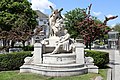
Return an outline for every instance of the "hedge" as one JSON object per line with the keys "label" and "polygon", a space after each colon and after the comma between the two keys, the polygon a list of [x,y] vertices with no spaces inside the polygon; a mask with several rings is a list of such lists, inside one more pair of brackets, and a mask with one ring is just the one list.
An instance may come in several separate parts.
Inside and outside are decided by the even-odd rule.
{"label": "hedge", "polygon": [[[0,54],[0,71],[9,70],[18,70],[20,66],[22,66],[24,62],[25,57],[32,56],[31,52],[29,51],[26,51],[22,52],[17,52],[5,54]],[[99,68],[103,68],[105,66],[107,66],[105,65],[109,63],[109,54],[106,52],[97,51],[89,50],[85,50],[86,54],[85,55],[87,58],[88,56],[93,57],[95,65],[99,67]]]}
{"label": "hedge", "polygon": [[25,52],[17,52],[5,54],[0,54],[0,71],[9,70],[18,70],[20,66],[22,66],[24,62],[24,58],[28,56],[32,56],[31,52],[29,51]]}
{"label": "hedge", "polygon": [[108,65],[109,61],[109,53],[100,51],[89,50],[85,50],[86,54],[85,55],[87,58],[88,56],[93,58],[94,60],[95,65],[99,67],[100,68],[102,68],[106,66],[107,63]]}
{"label": "hedge", "polygon": [[34,46],[25,46],[21,49],[23,49],[23,51],[34,51]]}

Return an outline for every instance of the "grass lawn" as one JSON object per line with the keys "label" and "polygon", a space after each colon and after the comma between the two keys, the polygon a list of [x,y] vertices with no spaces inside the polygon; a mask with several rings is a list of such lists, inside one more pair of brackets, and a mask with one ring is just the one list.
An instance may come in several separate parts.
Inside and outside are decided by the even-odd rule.
{"label": "grass lawn", "polygon": [[100,75],[105,79],[103,80],[107,80],[107,69],[100,69],[99,72],[99,74],[95,74],[91,73],[86,74],[77,76],[65,77],[48,77],[36,74],[30,73],[19,73],[19,71],[1,71],[0,74],[0,80],[90,80],[90,78],[95,78],[96,76],[100,76]]}

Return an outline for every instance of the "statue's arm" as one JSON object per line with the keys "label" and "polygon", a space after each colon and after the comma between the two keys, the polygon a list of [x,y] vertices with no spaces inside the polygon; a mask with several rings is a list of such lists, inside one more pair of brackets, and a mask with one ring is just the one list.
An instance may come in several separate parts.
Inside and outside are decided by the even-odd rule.
{"label": "statue's arm", "polygon": [[60,43],[61,43],[69,39],[71,37],[69,36],[71,35],[67,34],[62,38],[64,39],[61,39]]}

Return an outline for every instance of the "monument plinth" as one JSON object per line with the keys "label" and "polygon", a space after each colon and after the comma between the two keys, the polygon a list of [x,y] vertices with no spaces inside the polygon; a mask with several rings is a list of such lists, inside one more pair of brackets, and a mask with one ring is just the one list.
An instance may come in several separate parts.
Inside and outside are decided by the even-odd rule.
{"label": "monument plinth", "polygon": [[[49,38],[45,39],[39,43],[35,43],[34,46],[34,51],[32,52],[33,56],[31,57],[26,57],[25,59],[25,63],[20,68],[20,72],[30,72],[39,74],[47,76],[69,76],[83,74],[89,72],[93,72],[98,73],[98,67],[94,67],[94,65],[93,65],[89,67],[86,66],[84,54],[84,44],[82,43],[78,43],[74,41],[74,40],[70,38],[70,34],[68,33],[66,29],[64,29],[63,19],[60,13],[63,9],[58,10],[58,9],[55,10],[51,7],[50,7],[52,11],[52,15],[51,13],[49,20],[50,26],[51,27],[50,29]],[[92,71],[95,69],[97,71]],[[89,61],[86,63],[89,64]],[[90,69],[91,67],[92,69],[92,70]]]}

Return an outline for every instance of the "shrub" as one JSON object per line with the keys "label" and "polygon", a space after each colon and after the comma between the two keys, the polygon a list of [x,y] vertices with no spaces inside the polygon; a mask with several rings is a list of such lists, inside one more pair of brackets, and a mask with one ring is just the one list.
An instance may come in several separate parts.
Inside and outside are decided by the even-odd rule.
{"label": "shrub", "polygon": [[30,51],[28,52],[29,51],[25,52],[17,52],[5,54],[0,54],[0,71],[7,70],[15,70],[19,69],[19,67],[23,65],[24,61],[24,58],[28,56],[32,56]]}
{"label": "shrub", "polygon": [[108,65],[109,61],[109,53],[105,52],[98,51],[90,50],[85,50],[86,54],[85,55],[87,58],[88,56],[93,58],[94,60],[95,65],[99,67],[100,68],[102,68],[106,66],[107,63]]}
{"label": "shrub", "polygon": [[24,46],[23,49],[25,51],[34,51],[34,46]]}

